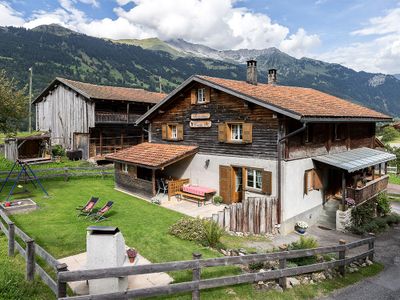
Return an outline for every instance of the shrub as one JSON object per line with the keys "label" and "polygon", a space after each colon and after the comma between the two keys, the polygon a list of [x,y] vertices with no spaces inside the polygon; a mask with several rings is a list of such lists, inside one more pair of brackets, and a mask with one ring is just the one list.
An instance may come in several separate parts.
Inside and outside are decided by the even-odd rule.
{"label": "shrub", "polygon": [[249,267],[249,269],[253,271],[257,271],[263,268],[264,267],[264,263],[262,262],[253,262],[255,263],[250,263],[248,267]]}
{"label": "shrub", "polygon": [[385,216],[386,223],[390,226],[394,225],[395,224],[399,224],[400,222],[400,215],[393,213],[392,214]]}
{"label": "shrub", "polygon": [[213,197],[213,201],[215,204],[219,204],[223,203],[223,197],[219,195],[217,195]]}
{"label": "shrub", "polygon": [[220,245],[220,240],[224,232],[224,231],[216,222],[209,220],[203,220],[203,222],[205,237],[203,243],[205,246],[209,246],[215,248],[219,243]]}
{"label": "shrub", "polygon": [[391,214],[384,217],[378,217],[372,220],[368,223],[361,226],[353,226],[349,228],[349,232],[350,231],[355,234],[363,235],[363,234],[372,232],[373,233],[377,233],[381,232],[385,230],[390,226],[394,224],[399,224],[400,222],[400,215],[395,214]]}
{"label": "shrub", "polygon": [[53,156],[65,156],[65,149],[60,145],[56,145],[52,147],[52,152]]}
{"label": "shrub", "polygon": [[200,243],[205,240],[205,229],[203,224],[203,220],[199,218],[195,218],[183,217],[174,224],[169,228],[169,233],[181,239],[186,240],[195,241]]}
{"label": "shrub", "polygon": [[[302,236],[301,235],[300,240],[293,242],[288,246],[288,250],[296,250],[309,249],[316,248],[318,247],[318,243],[316,239],[312,237],[306,237]],[[303,257],[299,258],[291,259],[289,261],[296,264],[299,266],[301,266],[316,263],[318,257],[314,256],[309,256],[311,257]]]}
{"label": "shrub", "polygon": [[400,135],[400,134],[395,128],[391,126],[386,126],[388,127],[383,128],[382,132],[382,136],[381,141],[385,143],[389,142],[399,137]]}
{"label": "shrub", "polygon": [[353,208],[351,214],[352,223],[354,227],[361,227],[370,222],[371,222],[374,217],[375,209],[375,202],[371,201],[369,201],[359,206]]}
{"label": "shrub", "polygon": [[377,211],[378,215],[382,216],[386,216],[390,214],[391,210],[391,205],[388,197],[386,193],[382,193],[378,195],[377,200]]}

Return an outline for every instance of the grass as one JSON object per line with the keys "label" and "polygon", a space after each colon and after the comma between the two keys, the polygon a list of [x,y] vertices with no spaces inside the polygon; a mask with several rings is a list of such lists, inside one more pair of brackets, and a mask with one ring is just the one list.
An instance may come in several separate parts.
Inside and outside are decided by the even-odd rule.
{"label": "grass", "polygon": [[[83,179],[72,179],[68,182],[55,180],[43,182],[51,197],[46,199],[39,190],[32,190],[31,195],[41,208],[28,214],[11,216],[15,223],[39,244],[58,258],[77,254],[85,251],[86,235],[86,228],[93,224],[90,220],[76,218],[75,207],[84,203],[93,195],[100,197],[100,206],[108,200],[112,200],[116,203],[110,213],[110,218],[100,225],[119,227],[124,236],[127,245],[134,247],[145,257],[154,262],[162,262],[192,259],[192,252],[200,252],[204,258],[217,257],[219,253],[211,249],[203,247],[193,242],[181,240],[168,234],[168,228],[180,218],[181,214],[119,192],[114,190],[114,184],[113,179],[87,178]],[[344,279],[333,280],[330,284],[324,282],[315,286],[303,286],[280,294],[276,292],[262,292],[255,290],[251,284],[246,284],[210,290],[202,292],[202,299],[264,299],[268,297],[279,299],[305,299],[329,292],[336,287],[341,287],[356,282],[369,274],[364,274],[365,270],[370,270],[371,274],[376,274],[379,270],[373,266],[361,270],[360,275],[350,274]],[[207,278],[231,275],[240,273],[240,269],[236,267],[214,267],[202,271],[202,278]],[[191,279],[191,271],[184,271],[171,273],[176,282],[187,281]],[[239,237],[224,237],[223,242],[233,249],[241,245]],[[6,276],[12,280],[13,266],[7,264],[4,268]],[[38,288],[38,299],[48,299],[47,290]],[[166,297],[167,299],[191,299],[189,294]],[[29,288],[29,284],[20,280],[21,289]],[[15,272],[23,272],[23,266],[21,262]],[[0,246],[5,247],[4,237]],[[24,299],[36,299],[34,295]],[[2,254],[0,262],[6,259]],[[20,199],[28,195],[19,195]],[[257,236],[249,238],[258,240]],[[4,192],[0,197],[5,197]]]}
{"label": "grass", "polygon": [[[38,131],[34,131],[30,133],[27,131],[22,131],[24,132],[19,132],[14,136],[12,137],[24,137],[37,134],[41,133]],[[4,139],[8,138],[9,136],[3,133],[0,133],[0,144],[2,144],[4,143]]]}
{"label": "grass", "polygon": [[[86,167],[93,166],[92,164],[87,161],[82,160],[74,161],[69,160],[67,157],[61,157],[61,161],[59,162],[52,162],[41,164],[37,164],[31,165],[29,166],[33,169],[41,169],[52,168],[73,167]],[[10,171],[13,165],[15,163],[11,161],[4,158],[5,157],[0,157],[0,171]],[[3,176],[6,177],[6,175]]]}
{"label": "grass", "polygon": [[33,283],[29,283],[24,280],[25,263],[22,257],[18,255],[12,258],[7,256],[7,241],[5,236],[1,233],[0,234],[0,299],[17,300],[24,299],[41,300],[54,299],[55,297],[51,290],[37,277],[35,279]]}
{"label": "grass", "polygon": [[389,183],[394,184],[400,185],[400,177],[394,174],[389,174]]}

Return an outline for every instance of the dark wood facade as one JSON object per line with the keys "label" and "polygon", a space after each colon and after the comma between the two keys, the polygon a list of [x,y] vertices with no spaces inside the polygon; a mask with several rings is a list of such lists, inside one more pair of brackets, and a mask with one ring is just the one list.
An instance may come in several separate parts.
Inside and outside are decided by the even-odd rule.
{"label": "dark wood facade", "polygon": [[[192,145],[199,145],[199,153],[252,157],[257,157],[265,159],[275,159],[277,155],[278,123],[277,115],[271,111],[262,107],[253,104],[247,103],[240,99],[212,88],[209,89],[210,101],[204,104],[192,104],[191,98],[192,91],[202,86],[197,85],[192,85],[181,94],[176,96],[170,105],[163,106],[163,112],[157,114],[151,121],[151,126],[152,142],[161,143],[165,142],[170,143],[176,143]],[[218,134],[218,125],[225,122],[240,122],[252,124],[252,143],[236,143],[220,142]],[[183,124],[183,139],[180,141],[167,141],[163,139],[162,130],[164,124]],[[211,121],[211,127],[192,128],[189,123],[193,120],[192,114],[211,114],[207,121]]]}

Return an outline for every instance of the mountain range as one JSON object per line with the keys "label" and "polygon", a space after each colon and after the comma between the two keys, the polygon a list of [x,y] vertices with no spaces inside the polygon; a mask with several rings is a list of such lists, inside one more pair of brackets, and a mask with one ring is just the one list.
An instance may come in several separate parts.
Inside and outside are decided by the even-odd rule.
{"label": "mountain range", "polygon": [[245,60],[256,59],[258,63],[259,81],[266,82],[267,69],[274,68],[278,70],[278,84],[309,87],[356,102],[393,116],[400,116],[400,76],[355,71],[338,64],[334,64],[308,58],[297,59],[275,48],[256,50],[218,50],[202,45],[190,43],[181,39],[162,41],[156,38],[141,40],[128,39],[120,40],[113,40],[97,38],[75,32],[57,25],[42,25],[31,30],[11,27],[0,27],[0,67],[23,85],[27,80],[29,67],[33,66],[34,72],[33,88],[36,95],[56,76],[100,84],[134,87],[141,87],[151,90],[158,90],[161,82],[163,91],[170,92],[185,79],[194,74],[206,75],[241,80],[245,80]]}

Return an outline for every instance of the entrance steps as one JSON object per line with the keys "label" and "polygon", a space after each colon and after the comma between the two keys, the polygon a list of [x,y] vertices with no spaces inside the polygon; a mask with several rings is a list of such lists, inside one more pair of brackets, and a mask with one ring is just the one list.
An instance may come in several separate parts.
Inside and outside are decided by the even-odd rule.
{"label": "entrance steps", "polygon": [[317,224],[318,226],[334,230],[336,229],[336,212],[339,208],[339,201],[332,199],[330,200],[329,200],[324,204],[323,209],[319,217]]}

